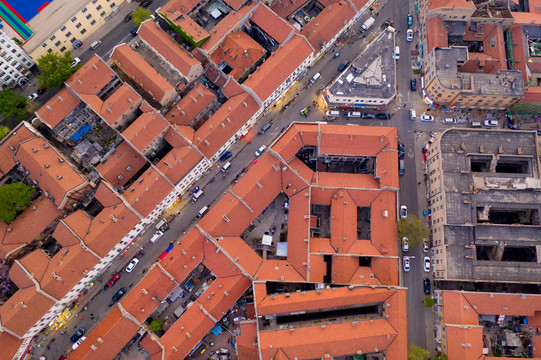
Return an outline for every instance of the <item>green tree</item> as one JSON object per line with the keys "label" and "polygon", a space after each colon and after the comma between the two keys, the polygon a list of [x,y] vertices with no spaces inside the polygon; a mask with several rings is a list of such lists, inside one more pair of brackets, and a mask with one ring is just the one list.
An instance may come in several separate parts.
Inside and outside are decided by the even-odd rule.
{"label": "green tree", "polygon": [[419,217],[415,215],[410,215],[405,219],[400,219],[398,229],[400,238],[407,237],[409,241],[409,246],[414,246],[422,244],[422,240],[428,236],[428,232]]}
{"label": "green tree", "polygon": [[9,134],[11,130],[8,127],[4,126],[0,126],[0,141],[4,138]]}
{"label": "green tree", "polygon": [[408,360],[428,360],[430,359],[430,355],[429,351],[413,344],[410,344],[408,348]]}
{"label": "green tree", "polygon": [[132,20],[137,27],[138,27],[142,24],[141,23],[151,18],[151,11],[146,9],[147,8],[140,7],[132,12]]}
{"label": "green tree", "polygon": [[18,213],[22,212],[25,209],[31,204],[31,197],[35,191],[31,186],[18,182],[0,186],[0,220],[9,223],[14,220]]}
{"label": "green tree", "polygon": [[432,360],[446,360],[448,359],[446,355],[444,354],[440,354],[442,355],[435,355],[435,356],[430,359]]}
{"label": "green tree", "polygon": [[0,115],[6,119],[13,120],[19,122],[26,119],[28,115],[26,108],[28,102],[27,98],[16,93],[9,89],[3,89],[0,93]]}
{"label": "green tree", "polygon": [[425,306],[428,308],[432,308],[435,304],[435,300],[433,299],[429,296],[425,296],[424,299]]}
{"label": "green tree", "polygon": [[153,320],[150,325],[150,329],[155,332],[163,330],[162,329],[163,320],[157,318]]}
{"label": "green tree", "polygon": [[41,71],[41,73],[38,77],[40,87],[51,88],[57,86],[62,87],[64,83],[80,66],[73,68],[70,66],[73,61],[70,50],[62,54],[58,53],[48,53],[40,57],[37,61],[38,67]]}

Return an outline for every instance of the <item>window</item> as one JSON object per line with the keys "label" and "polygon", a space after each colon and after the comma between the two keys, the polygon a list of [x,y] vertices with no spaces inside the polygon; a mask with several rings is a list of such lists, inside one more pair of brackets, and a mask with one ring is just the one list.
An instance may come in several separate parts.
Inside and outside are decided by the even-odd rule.
{"label": "window", "polygon": [[77,30],[78,29],[83,25],[81,23],[77,23],[76,26]]}
{"label": "window", "polygon": [[70,42],[73,43],[76,41],[76,38],[74,37],[70,39]]}
{"label": "window", "polygon": [[64,46],[58,50],[60,50],[60,52],[64,52],[66,49],[66,47]]}
{"label": "window", "polygon": [[87,12],[88,9],[85,7],[80,11],[83,13]]}
{"label": "window", "polygon": [[77,18],[74,16],[75,17],[71,18],[71,22],[73,23],[77,21]]}
{"label": "window", "polygon": [[56,47],[60,46],[61,42],[62,41],[57,41],[55,44]]}
{"label": "window", "polygon": [[113,8],[117,5],[113,2],[113,3],[110,4],[110,7]]}
{"label": "window", "polygon": [[92,4],[94,4],[99,0],[92,0]]}
{"label": "window", "polygon": [[49,38],[51,41],[55,39],[56,37],[57,36],[53,35]]}
{"label": "window", "polygon": [[92,26],[96,23],[96,20],[92,20],[90,23],[91,27]]}
{"label": "window", "polygon": [[84,34],[86,31],[86,29],[84,28],[79,32],[82,34]]}
{"label": "window", "polygon": [[66,30],[66,26],[62,26],[60,29],[61,32],[62,30],[62,32]]}
{"label": "window", "polygon": [[86,16],[86,19],[90,19],[92,16],[93,15],[89,14]]}
{"label": "window", "polygon": [[71,36],[71,32],[68,32],[64,35],[67,37]]}
{"label": "window", "polygon": [[96,8],[97,11],[101,10],[102,6],[100,5],[99,4]]}
{"label": "window", "polygon": [[43,43],[42,46],[44,48],[48,45],[45,43]]}
{"label": "window", "polygon": [[101,17],[105,16],[106,12],[104,11],[100,13],[100,16],[103,16]]}

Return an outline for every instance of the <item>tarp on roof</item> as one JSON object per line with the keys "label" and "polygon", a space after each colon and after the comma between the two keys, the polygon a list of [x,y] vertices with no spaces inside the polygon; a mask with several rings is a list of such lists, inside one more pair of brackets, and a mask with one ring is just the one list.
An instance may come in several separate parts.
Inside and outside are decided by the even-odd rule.
{"label": "tarp on roof", "polygon": [[85,124],[82,128],[77,131],[72,137],[72,139],[76,142],[80,140],[83,134],[86,134],[89,130],[90,132],[91,127],[89,124]]}
{"label": "tarp on roof", "polygon": [[277,244],[276,255],[279,256],[287,257],[287,242],[278,242]]}
{"label": "tarp on roof", "polygon": [[262,243],[264,245],[268,245],[268,246],[272,245],[272,241],[273,239],[271,235],[269,235],[265,234],[264,236],[263,234]]}

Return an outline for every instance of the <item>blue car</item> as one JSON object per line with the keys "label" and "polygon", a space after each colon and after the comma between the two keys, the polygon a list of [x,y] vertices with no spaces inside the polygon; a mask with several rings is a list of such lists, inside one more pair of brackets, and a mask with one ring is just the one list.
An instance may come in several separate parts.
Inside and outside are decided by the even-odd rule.
{"label": "blue car", "polygon": [[346,68],[349,63],[348,61],[345,61],[341,63],[338,68],[338,71],[342,71]]}
{"label": "blue car", "polygon": [[227,152],[220,156],[220,161],[222,161],[222,162],[226,160],[232,156],[232,152],[230,151]]}
{"label": "blue car", "polygon": [[412,26],[413,22],[413,18],[412,14],[408,14],[407,17],[407,24],[408,26]]}

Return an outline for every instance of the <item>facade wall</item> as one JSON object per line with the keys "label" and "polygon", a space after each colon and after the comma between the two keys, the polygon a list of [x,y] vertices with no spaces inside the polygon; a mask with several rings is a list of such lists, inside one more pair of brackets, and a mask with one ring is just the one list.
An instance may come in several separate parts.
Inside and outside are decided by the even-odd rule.
{"label": "facade wall", "polygon": [[13,87],[17,85],[17,81],[27,75],[29,71],[36,63],[8,36],[4,32],[0,32],[0,85],[3,87]]}
{"label": "facade wall", "polygon": [[[24,48],[29,52],[31,57],[35,60],[48,53],[70,51],[74,49],[73,44],[78,40],[84,41],[92,34],[104,24],[114,11],[118,11],[117,7],[126,2],[126,0],[89,0],[88,3],[75,13],[66,22],[60,21],[58,24],[58,28],[40,45],[33,49]],[[88,46],[91,44],[85,44],[82,46]]]}

